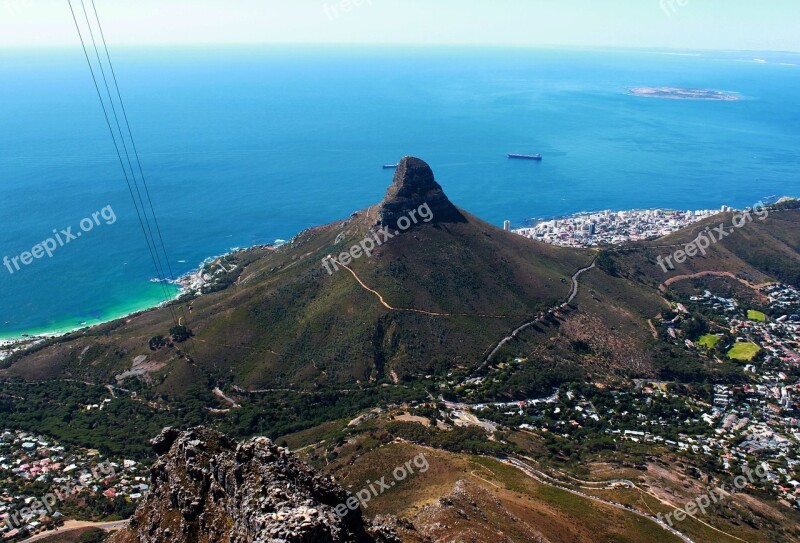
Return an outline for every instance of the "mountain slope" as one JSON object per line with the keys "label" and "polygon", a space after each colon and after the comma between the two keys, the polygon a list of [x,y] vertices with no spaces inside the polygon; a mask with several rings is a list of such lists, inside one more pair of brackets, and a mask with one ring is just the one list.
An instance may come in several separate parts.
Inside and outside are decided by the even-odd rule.
{"label": "mountain slope", "polygon": [[[408,156],[401,163],[383,201],[342,221],[306,230],[280,249],[261,247],[239,252],[210,266],[211,271],[224,269],[217,287],[183,302],[194,340],[152,352],[147,343],[155,336],[167,334],[173,323],[164,308],[74,334],[12,359],[0,375],[39,379],[67,378],[106,383],[133,377],[153,386],[153,392],[183,396],[191,383],[223,382],[251,391],[287,387],[333,389],[365,382],[398,382],[430,374],[445,375],[457,367],[479,368],[496,346],[514,330],[568,298],[572,274],[592,261],[598,251],[566,249],[539,243],[497,228],[452,205],[425,162]],[[654,340],[647,322],[668,306],[661,293],[697,273],[727,273],[754,284],[773,279],[796,282],[800,273],[800,210],[774,209],[764,221],[756,218],[740,228],[731,228],[732,215],[719,215],[660,240],[605,249],[596,267],[581,275],[581,286],[570,310],[524,329],[496,353],[496,362],[515,356],[533,356],[556,363],[569,360],[600,374],[655,375],[650,353]],[[665,272],[657,262],[714,228],[723,220],[731,233],[699,255]],[[571,346],[590,343],[590,354],[576,354]],[[515,390],[539,390],[521,383]]]}
{"label": "mountain slope", "polygon": [[[680,281],[685,277],[706,272],[730,273],[753,284],[758,284],[767,281],[778,281],[796,285],[800,284],[800,210],[781,207],[769,209],[768,215],[762,213],[763,220],[753,215],[753,220],[742,223],[737,219],[738,227],[734,226],[734,221],[738,214],[723,213],[700,222],[690,227],[655,241],[625,246],[612,250],[608,253],[616,262],[616,268],[623,275],[652,287],[665,287]],[[664,260],[702,237],[709,240],[708,247],[701,253],[682,262],[671,259],[672,267]]]}
{"label": "mountain slope", "polygon": [[[338,222],[304,231],[285,246],[275,250],[261,248],[236,254],[227,265],[231,271],[227,288],[189,301],[188,322],[196,337],[176,349],[149,350],[148,342],[153,336],[166,335],[172,325],[164,308],[66,337],[15,361],[6,373],[36,379],[66,377],[105,382],[136,373],[169,392],[179,393],[204,373],[233,376],[234,383],[247,389],[295,384],[330,384],[381,379],[391,375],[403,380],[422,372],[444,371],[456,365],[476,366],[499,339],[537,313],[566,300],[571,286],[569,276],[592,259],[592,253],[549,246],[503,231],[455,207],[444,194],[426,163],[407,156],[401,163],[383,202]],[[325,260],[360,245],[365,250],[345,268],[339,260]]]}

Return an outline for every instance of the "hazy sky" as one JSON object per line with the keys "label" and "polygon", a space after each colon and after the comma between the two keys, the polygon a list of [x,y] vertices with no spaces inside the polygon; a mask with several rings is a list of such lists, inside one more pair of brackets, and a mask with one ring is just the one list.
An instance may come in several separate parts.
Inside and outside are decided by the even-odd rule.
{"label": "hazy sky", "polygon": [[[477,44],[661,47],[701,49],[800,50],[800,0],[338,0],[95,0],[111,44],[278,43],[368,43]],[[67,0],[0,0],[0,47],[74,45],[77,39]],[[79,11],[81,0],[71,0]]]}

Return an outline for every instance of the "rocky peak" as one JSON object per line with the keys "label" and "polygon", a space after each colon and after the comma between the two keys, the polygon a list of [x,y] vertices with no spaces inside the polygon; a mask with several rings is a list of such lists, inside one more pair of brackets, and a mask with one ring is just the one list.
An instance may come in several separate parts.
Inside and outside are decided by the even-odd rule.
{"label": "rocky peak", "polygon": [[268,438],[260,437],[239,443],[213,430],[200,427],[185,431],[167,428],[151,442],[159,457],[151,469],[150,491],[137,510],[128,527],[111,537],[110,543],[190,543],[203,542],[226,543],[373,543],[396,540],[393,535],[366,526],[359,508],[349,509],[343,518],[336,514],[335,509],[352,497],[350,493],[301,462],[288,450],[274,445]]}
{"label": "rocky peak", "polygon": [[440,223],[449,222],[466,222],[465,218],[449,200],[440,186],[435,180],[433,172],[428,164],[419,158],[407,156],[402,159],[397,168],[394,178],[380,207],[379,214],[379,226],[387,226],[391,229],[398,229],[398,219],[404,216],[412,218],[411,212],[417,212],[426,205],[425,213],[429,212],[432,217],[428,220],[411,221],[411,225],[426,222]]}

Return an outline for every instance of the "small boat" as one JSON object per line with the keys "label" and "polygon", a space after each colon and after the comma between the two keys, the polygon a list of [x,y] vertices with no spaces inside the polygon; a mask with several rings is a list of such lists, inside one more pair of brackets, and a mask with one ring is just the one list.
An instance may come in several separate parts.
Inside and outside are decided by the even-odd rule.
{"label": "small boat", "polygon": [[508,154],[508,158],[513,159],[521,159],[534,160],[541,161],[543,157],[541,154],[535,154],[531,155],[525,154]]}
{"label": "small boat", "polygon": [[383,164],[383,169],[395,169],[397,168],[399,164],[385,164],[384,166]]}

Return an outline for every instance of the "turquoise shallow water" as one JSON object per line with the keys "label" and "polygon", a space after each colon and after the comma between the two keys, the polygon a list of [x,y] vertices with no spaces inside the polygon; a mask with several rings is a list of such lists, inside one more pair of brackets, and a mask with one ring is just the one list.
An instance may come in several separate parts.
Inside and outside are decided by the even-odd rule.
{"label": "turquoise shallow water", "polygon": [[[119,79],[175,273],[186,273],[207,257],[238,247],[289,238],[304,228],[338,219],[380,200],[392,176],[380,166],[410,153],[428,160],[451,200],[496,225],[587,210],[668,207],[691,209],[751,205],[767,195],[797,194],[800,139],[800,56],[788,54],[704,53],[681,55],[634,51],[329,48],[128,49],[115,51]],[[90,324],[158,303],[164,296],[161,286],[148,282],[155,275],[80,48],[66,50],[0,51],[0,257],[19,255],[58,230],[71,226],[107,205],[113,206],[118,221],[103,225],[12,275],[0,266],[0,338]],[[670,86],[738,91],[744,99],[736,102],[671,101],[631,97],[624,92],[631,86]],[[506,160],[508,152],[544,154],[541,164]]]}

